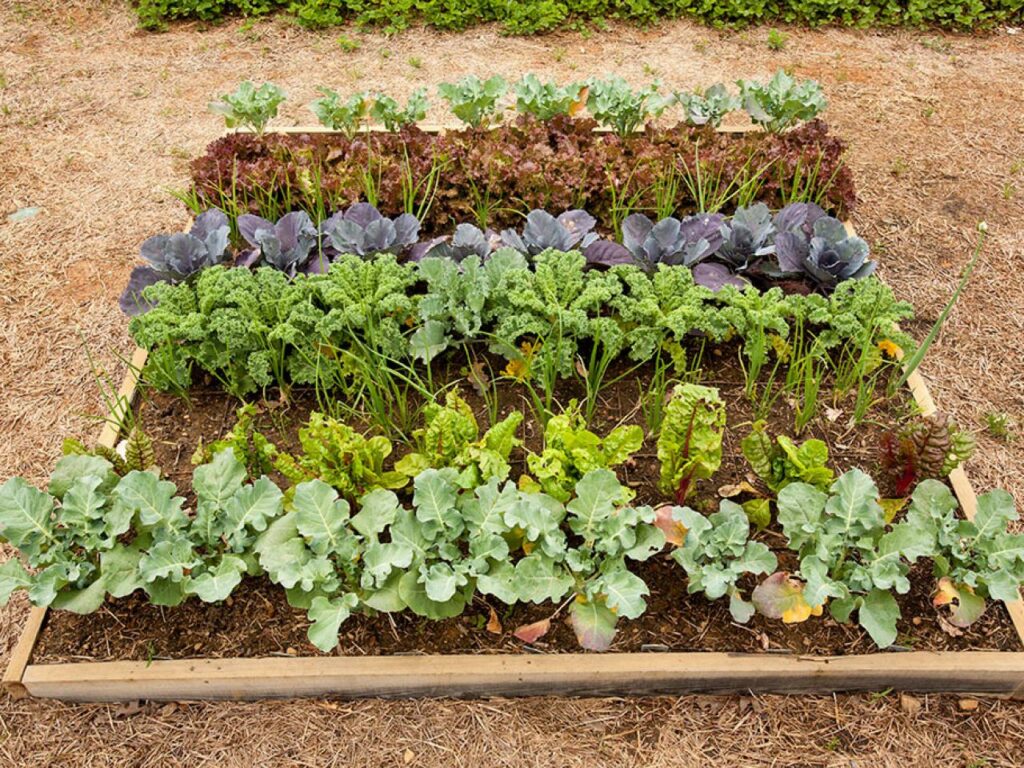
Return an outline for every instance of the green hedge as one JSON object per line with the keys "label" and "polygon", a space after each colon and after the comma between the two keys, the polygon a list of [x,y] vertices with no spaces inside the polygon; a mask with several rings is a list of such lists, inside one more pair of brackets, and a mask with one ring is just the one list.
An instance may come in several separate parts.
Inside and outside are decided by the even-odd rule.
{"label": "green hedge", "polygon": [[462,29],[479,22],[500,21],[508,34],[533,34],[547,31],[568,23],[600,22],[609,17],[647,24],[668,17],[691,16],[718,27],[782,21],[816,25],[833,23],[859,26],[882,25],[936,25],[946,27],[973,28],[1024,21],[1023,0],[138,0],[137,7],[141,25],[156,30],[169,20],[190,19],[213,21],[229,15],[261,15],[284,9],[301,23],[315,28],[353,21],[397,31],[418,20],[441,29]]}

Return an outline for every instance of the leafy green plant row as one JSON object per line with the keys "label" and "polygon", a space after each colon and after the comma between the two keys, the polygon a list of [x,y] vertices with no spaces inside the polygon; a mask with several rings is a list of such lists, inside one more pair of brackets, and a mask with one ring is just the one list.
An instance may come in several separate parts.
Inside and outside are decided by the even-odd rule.
{"label": "leafy green plant row", "polygon": [[856,386],[885,362],[880,341],[910,349],[914,343],[897,329],[897,323],[913,314],[909,305],[894,298],[890,289],[873,277],[841,282],[830,296],[726,286],[716,292],[696,284],[689,267],[660,265],[650,273],[635,265],[622,264],[603,271],[587,269],[583,253],[548,250],[534,256],[532,265],[516,252],[499,252],[483,263],[474,255],[459,263],[442,257],[404,264],[387,254],[368,259],[348,255],[340,257],[325,274],[299,274],[292,278],[277,270],[263,267],[252,270],[215,266],[180,284],[159,283],[144,290],[144,297],[156,306],[131,320],[129,330],[136,342],[150,351],[145,373],[151,385],[185,394],[197,374],[207,374],[238,397],[277,385],[285,394],[292,385],[311,385],[323,391],[367,393],[368,383],[388,368],[401,372],[405,392],[415,380],[429,378],[429,362],[448,349],[487,349],[509,360],[509,373],[544,390],[547,401],[557,379],[572,375],[586,347],[607,362],[621,355],[638,362],[654,360],[668,344],[681,345],[696,334],[715,344],[740,339],[752,383],[774,358],[778,363],[814,359],[820,367],[829,352],[841,361],[845,386]]}
{"label": "leafy green plant row", "polygon": [[[644,612],[649,588],[630,566],[658,554],[668,542],[688,578],[688,592],[729,599],[733,619],[745,623],[756,612],[791,623],[828,611],[841,623],[855,618],[881,648],[894,643],[900,611],[894,595],[909,592],[908,569],[918,559],[930,557],[938,584],[936,606],[949,605],[951,622],[966,627],[983,613],[986,599],[1013,600],[1024,577],[1024,536],[1005,531],[1017,516],[1011,496],[1000,490],[980,496],[975,522],[956,518],[957,503],[946,485],[930,479],[919,484],[902,519],[894,524],[871,478],[855,468],[833,481],[818,444],[782,444],[786,456],[773,464],[787,477],[777,494],[778,523],[800,566],[792,573],[777,571],[778,560],[765,544],[752,539],[748,510],[726,499],[707,517],[683,505],[693,479],[710,477],[720,464],[725,410],[714,389],[691,384],[675,389],[658,442],[662,491],[675,492],[677,505],[632,506],[633,495],[608,468],[626,460],[640,445],[639,427],[621,427],[602,438],[587,431],[572,412],[547,424],[544,449],[527,463],[534,476],[506,482],[518,419],[509,417],[480,437],[475,421],[456,395],[430,412],[417,451],[384,472],[382,438],[363,438],[336,421],[314,418],[301,436],[303,455],[279,455],[244,419],[222,443],[199,448],[192,483],[194,509],[138,454],[124,467],[75,446],[58,462],[45,493],[16,477],[0,486],[0,537],[21,553],[0,566],[0,599],[25,589],[33,603],[83,613],[97,611],[108,595],[117,598],[142,589],[154,605],[175,606],[191,596],[206,602],[224,601],[247,576],[264,575],[285,589],[290,604],[308,611],[310,641],[326,652],[336,646],[341,625],[354,613],[410,611],[433,621],[461,614],[477,594],[509,604],[530,603],[568,606],[568,617],[583,647],[600,651],[610,647],[618,618],[635,619]],[[295,483],[285,493],[262,472],[271,459]],[[521,629],[533,642],[550,627],[549,619]],[[405,484],[412,474],[412,497],[405,502],[392,490]],[[767,575],[748,598],[744,593],[753,576]]]}
{"label": "leafy green plant row", "polygon": [[861,2],[846,0],[826,5],[805,0],[768,3],[763,0],[737,0],[696,3],[691,0],[525,0],[511,4],[502,0],[466,0],[456,3],[433,0],[380,0],[370,3],[360,0],[138,0],[137,10],[141,26],[160,30],[169,20],[184,19],[215,21],[233,14],[258,16],[286,10],[301,24],[312,27],[326,27],[350,22],[383,28],[394,33],[418,21],[437,28],[459,30],[484,22],[499,22],[507,35],[526,35],[542,33],[568,25],[583,29],[589,24],[602,28],[606,19],[621,19],[645,25],[681,16],[692,17],[715,26],[740,26],[777,21],[815,25],[840,24],[857,26],[928,25],[961,28],[987,27],[1021,20],[1021,7],[1012,0],[981,0],[969,4],[955,0],[924,3],[909,3],[884,0]]}
{"label": "leafy green plant row", "polygon": [[[766,83],[738,80],[739,95],[731,95],[722,83],[692,92],[678,91],[660,94],[660,80],[635,90],[621,77],[608,75],[563,85],[528,74],[510,86],[499,74],[483,80],[472,74],[455,83],[441,83],[436,90],[455,117],[471,128],[485,127],[497,121],[507,109],[545,122],[563,116],[575,117],[586,109],[599,126],[614,130],[619,136],[627,136],[676,105],[681,107],[686,125],[718,127],[725,115],[742,107],[753,122],[774,134],[815,117],[827,107],[820,84],[813,80],[798,81],[781,69]],[[331,89],[320,87],[321,96],[308,106],[323,126],[351,137],[372,120],[391,132],[423,120],[429,107],[426,88],[416,89],[403,108],[393,97],[380,93],[360,92],[343,97]],[[212,111],[223,115],[228,128],[244,127],[261,135],[286,98],[285,92],[270,82],[257,86],[247,80],[209,106]],[[514,99],[508,104],[509,91]]]}

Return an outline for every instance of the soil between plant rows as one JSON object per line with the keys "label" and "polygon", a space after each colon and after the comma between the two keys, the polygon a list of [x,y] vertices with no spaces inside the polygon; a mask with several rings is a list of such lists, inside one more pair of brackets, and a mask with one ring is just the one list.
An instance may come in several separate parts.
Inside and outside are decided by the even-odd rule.
{"label": "soil between plant rows", "polygon": [[[34,652],[33,663],[302,655],[324,655],[308,642],[306,612],[288,606],[283,589],[260,577],[246,579],[224,604],[206,604],[194,599],[174,608],[152,607],[142,593],[107,602],[98,612],[84,616],[52,610]],[[780,652],[837,655],[878,651],[869,637],[856,626],[839,624],[826,616],[791,626],[756,615],[747,626],[733,623],[725,600],[709,602],[701,595],[687,595],[685,573],[665,551],[648,561],[630,566],[649,585],[648,608],[638,620],[620,620],[611,652],[672,651]],[[353,616],[343,625],[337,655],[569,652],[580,651],[564,610],[553,604],[507,606],[495,599],[478,596],[460,617],[434,622],[410,613]],[[137,406],[146,431],[152,436],[163,475],[184,489],[190,487],[191,457],[198,440],[213,441],[232,427],[238,401],[211,387],[192,389],[189,402],[166,394],[146,391]],[[1019,640],[1002,603],[991,603],[982,618],[961,634],[949,626],[932,606],[930,564],[922,560],[910,571],[911,593],[898,597],[902,612],[896,649],[929,650],[1019,650]],[[877,478],[883,497],[892,493],[879,469],[878,446],[882,434],[913,412],[910,393],[877,403],[865,424],[849,427],[851,400],[833,405],[830,393],[824,396],[816,419],[802,436],[825,439],[837,474],[857,465]],[[728,413],[721,468],[712,479],[699,484],[687,504],[707,514],[718,507],[718,488],[745,480],[758,485],[738,447],[754,416],[743,390],[743,376],[733,347],[726,346],[706,354],[702,383],[719,387]],[[619,423],[645,424],[638,393],[649,383],[652,369],[615,363],[607,379],[623,378],[604,389],[592,428],[602,435]],[[287,402],[263,402],[257,426],[283,450],[297,450],[297,431],[317,405],[312,392],[294,391]],[[636,503],[658,504],[667,501],[657,487],[659,469],[653,440],[649,438],[633,460],[616,470],[621,480],[637,491]],[[500,417],[517,408],[527,413],[519,433],[527,449],[541,450],[543,427],[533,418],[522,386],[501,382],[498,386]],[[793,434],[793,404],[782,397],[775,402],[768,420],[770,434]],[[530,648],[512,636],[516,627],[556,615],[549,633]],[[781,569],[793,569],[796,564],[775,524],[756,536],[777,552]],[[459,390],[476,412],[482,431],[488,427],[486,404],[465,380]],[[578,382],[564,381],[555,394],[560,405],[584,395]],[[519,448],[512,455],[512,478],[525,471],[525,453]],[[465,366],[452,359],[445,381],[464,378]],[[397,443],[391,460],[396,460],[410,449]],[[743,590],[747,596],[757,582],[751,577]],[[494,371],[504,364],[493,359]]]}

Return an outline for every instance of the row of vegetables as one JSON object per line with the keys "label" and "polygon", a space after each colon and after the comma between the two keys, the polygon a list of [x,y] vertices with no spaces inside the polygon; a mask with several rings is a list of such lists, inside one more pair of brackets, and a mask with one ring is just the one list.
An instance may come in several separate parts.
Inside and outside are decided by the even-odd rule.
{"label": "row of vegetables", "polygon": [[[1004,490],[981,495],[973,522],[957,517],[957,502],[943,481],[923,478],[908,500],[882,499],[872,478],[857,468],[835,477],[823,441],[772,439],[759,424],[743,441],[743,452],[769,492],[741,505],[727,498],[708,516],[684,504],[699,480],[710,478],[721,464],[726,408],[715,388],[685,383],[673,391],[657,441],[661,492],[675,497],[674,505],[634,505],[635,492],[619,481],[614,470],[640,449],[644,436],[640,426],[620,426],[603,437],[589,431],[577,410],[553,416],[546,425],[543,451],[527,454],[527,472],[512,483],[509,462],[523,414],[514,411],[481,435],[472,411],[455,391],[428,411],[414,451],[387,468],[391,445],[384,437],[367,438],[341,421],[315,413],[300,434],[301,454],[284,454],[253,427],[251,406],[241,409],[239,424],[221,441],[197,447],[191,490],[161,479],[148,437],[135,429],[117,452],[69,442],[44,492],[15,477],[0,487],[0,533],[21,555],[0,565],[0,598],[25,589],[33,603],[83,613],[98,610],[108,595],[117,598],[142,590],[152,604],[174,606],[189,598],[215,603],[227,599],[247,576],[264,576],[285,590],[290,604],[309,612],[309,640],[324,652],[335,648],[343,623],[354,613],[410,612],[433,621],[460,615],[476,596],[506,604],[568,604],[569,619],[583,648],[603,651],[612,644],[618,619],[636,619],[644,612],[650,591],[634,566],[665,551],[684,569],[689,593],[728,601],[733,620],[745,623],[755,614],[792,623],[828,612],[838,622],[856,621],[881,648],[896,642],[900,608],[895,596],[909,592],[908,571],[917,560],[930,559],[937,582],[935,604],[949,606],[949,622],[966,627],[984,612],[987,600],[1012,600],[1024,578],[1024,535],[1005,530],[1017,516],[1013,500]],[[781,529],[787,545],[776,554],[751,529],[766,512]],[[517,636],[533,643],[548,630],[550,618],[518,629]],[[950,447],[937,471],[945,474],[963,458]],[[275,471],[287,480],[284,490],[266,474]],[[779,558],[797,565],[779,571]]]}

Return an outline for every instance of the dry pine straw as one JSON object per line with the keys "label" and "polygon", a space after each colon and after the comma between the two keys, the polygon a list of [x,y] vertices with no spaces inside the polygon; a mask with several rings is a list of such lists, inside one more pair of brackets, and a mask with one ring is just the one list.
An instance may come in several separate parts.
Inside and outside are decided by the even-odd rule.
{"label": "dry pine straw", "polygon": [[[382,88],[403,96],[416,87],[473,72],[516,76],[526,71],[567,79],[615,70],[637,84],[649,79],[648,66],[674,87],[767,75],[780,65],[822,80],[831,103],[827,118],[851,143],[851,159],[863,201],[854,223],[883,259],[882,273],[928,322],[936,317],[969,253],[974,225],[984,217],[992,232],[980,269],[924,366],[939,405],[972,425],[988,411],[1006,411],[1021,424],[1024,405],[1019,349],[1023,321],[1024,179],[1010,169],[1023,155],[1019,73],[1024,70],[1024,34],[975,38],[926,32],[788,29],[787,49],[771,53],[762,29],[727,34],[680,21],[645,31],[619,26],[586,40],[571,34],[533,39],[505,39],[489,28],[460,35],[413,31],[391,39],[344,29],[312,34],[282,22],[230,23],[206,31],[189,24],[157,37],[136,32],[128,5],[120,0],[0,1],[0,209],[40,204],[45,213],[15,225],[0,219],[0,421],[7,439],[0,446],[0,474],[45,478],[64,435],[92,431],[101,406],[83,343],[119,378],[130,343],[114,303],[144,236],[184,225],[187,217],[162,190],[185,182],[187,161],[221,130],[203,105],[245,77],[275,80],[292,94],[281,124],[308,123],[303,106],[320,82],[345,89]],[[902,708],[897,697],[851,696],[562,701],[205,704],[163,708],[75,707],[43,702],[0,701],[0,764],[13,766],[556,765],[726,765],[1017,766],[1024,742],[1024,708],[987,700],[974,710],[961,710],[955,697],[925,697]],[[1004,442],[981,435],[978,458],[968,468],[981,491],[999,483],[1024,498],[1024,440]],[[0,612],[0,650],[13,647],[26,612],[23,600]],[[335,42],[342,32],[363,42],[359,51],[343,55]]]}

